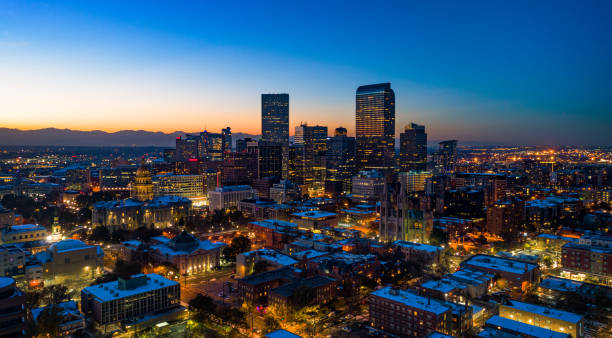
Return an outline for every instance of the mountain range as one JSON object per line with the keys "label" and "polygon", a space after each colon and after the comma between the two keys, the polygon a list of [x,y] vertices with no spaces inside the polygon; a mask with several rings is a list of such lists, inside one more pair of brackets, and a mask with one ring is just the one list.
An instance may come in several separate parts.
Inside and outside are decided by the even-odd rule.
{"label": "mountain range", "polygon": [[[0,128],[0,145],[39,146],[83,146],[130,147],[146,147],[150,146],[159,147],[174,147],[176,137],[184,135],[187,132],[177,131],[169,133],[138,130],[125,130],[114,132],[109,132],[97,130],[91,131],[83,131],[67,129],[48,128],[31,130],[24,130],[8,128]],[[234,140],[249,137],[258,139],[260,135],[254,135],[243,133],[235,133],[232,135]]]}

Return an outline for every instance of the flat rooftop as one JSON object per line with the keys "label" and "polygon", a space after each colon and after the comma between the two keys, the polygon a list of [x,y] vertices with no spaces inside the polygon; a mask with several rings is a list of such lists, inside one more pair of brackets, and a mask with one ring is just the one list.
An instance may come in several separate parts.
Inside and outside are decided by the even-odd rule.
{"label": "flat rooftop", "polygon": [[531,325],[509,319],[498,316],[494,316],[487,320],[486,325],[490,327],[498,328],[500,330],[505,330],[517,333],[539,338],[566,338],[570,336],[570,335]]}
{"label": "flat rooftop", "polygon": [[390,287],[386,287],[372,292],[369,294],[397,302],[407,306],[440,315],[450,310],[450,308],[442,305],[440,303],[406,290],[393,289]]}
{"label": "flat rooftop", "polygon": [[[145,274],[148,279],[146,283],[131,289],[120,290],[118,286],[119,281],[114,281],[91,286],[83,289],[82,291],[90,294],[102,302],[106,302],[122,298],[133,296],[144,293],[180,284],[179,283],[165,278],[157,274]],[[138,277],[142,275],[135,275],[134,277]]]}
{"label": "flat rooftop", "polygon": [[522,274],[526,272],[534,269],[538,266],[532,263],[529,263],[511,259],[494,256],[484,255],[476,255],[463,262],[463,264],[467,264],[474,268],[484,268],[486,269],[503,271],[516,274]]}
{"label": "flat rooftop", "polygon": [[551,308],[528,303],[518,301],[514,300],[510,300],[508,304],[503,304],[503,306],[516,309],[522,311],[536,314],[542,316],[552,318],[559,320],[576,324],[582,320],[583,316],[578,314]]}

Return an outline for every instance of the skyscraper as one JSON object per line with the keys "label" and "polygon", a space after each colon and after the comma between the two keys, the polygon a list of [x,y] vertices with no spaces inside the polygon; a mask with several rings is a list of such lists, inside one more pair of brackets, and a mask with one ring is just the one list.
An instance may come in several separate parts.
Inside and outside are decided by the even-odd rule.
{"label": "skyscraper", "polygon": [[282,165],[282,178],[287,178],[288,162],[289,132],[289,94],[262,94],[262,141],[278,143],[282,148],[280,161]]}
{"label": "skyscraper", "polygon": [[395,131],[395,96],[390,83],[372,84],[371,85],[361,86],[357,89],[356,96],[356,144],[357,166],[358,170],[368,170],[375,169],[387,172],[391,171],[395,168],[394,157]]}
{"label": "skyscraper", "polygon": [[457,140],[448,140],[439,142],[439,149],[434,155],[435,168],[438,173],[445,173],[454,171],[457,157]]}
{"label": "skyscraper", "polygon": [[325,153],[327,149],[327,132],[328,130],[326,126],[309,126],[305,123],[295,127],[294,147],[292,148],[291,169],[293,176],[298,176],[296,182],[301,182],[303,192],[307,192],[311,196],[318,196],[323,194],[325,181]]}
{"label": "skyscraper", "polygon": [[326,192],[337,194],[342,193],[346,194],[351,192],[352,178],[356,173],[355,168],[355,137],[347,137],[347,129],[340,127],[335,130],[334,137],[331,137],[328,141],[326,164],[327,163]]}
{"label": "skyscraper", "polygon": [[404,172],[413,171],[422,171],[426,170],[427,152],[427,135],[425,132],[425,127],[414,123],[406,126],[404,132],[400,134],[400,171]]}
{"label": "skyscraper", "polygon": [[223,129],[222,130],[222,142],[223,154],[228,153],[232,151],[232,138],[231,129],[229,126]]}

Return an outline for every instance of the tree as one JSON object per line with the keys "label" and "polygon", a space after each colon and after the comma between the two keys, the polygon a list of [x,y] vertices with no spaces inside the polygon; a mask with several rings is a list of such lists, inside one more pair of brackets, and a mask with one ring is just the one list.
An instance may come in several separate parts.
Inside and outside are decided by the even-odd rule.
{"label": "tree", "polygon": [[304,285],[300,285],[295,289],[293,293],[290,297],[290,301],[295,308],[302,308],[310,304],[314,300],[316,295],[313,289],[308,287]]}
{"label": "tree", "polygon": [[105,243],[110,241],[111,237],[111,235],[109,229],[105,226],[98,226],[93,229],[91,234],[89,237],[90,240],[96,242],[103,242]]}
{"label": "tree", "polygon": [[248,237],[242,236],[238,236],[233,238],[230,245],[224,249],[223,254],[224,258],[228,261],[235,261],[238,254],[245,252],[250,251],[251,247],[251,241]]}
{"label": "tree", "polygon": [[477,244],[478,243],[482,246],[487,244],[488,242],[487,238],[483,235],[485,234],[481,234],[476,240]]}
{"label": "tree", "polygon": [[32,321],[28,321],[28,328],[29,336],[36,337],[60,337],[60,324],[62,320],[62,317],[60,313],[61,309],[58,306],[52,305],[47,307],[39,313],[35,323]]}
{"label": "tree", "polygon": [[69,292],[68,288],[63,285],[50,285],[52,286],[45,287],[42,294],[44,300],[46,304],[53,305],[57,305],[61,303],[69,300],[72,298],[73,292]]}
{"label": "tree", "polygon": [[142,273],[142,267],[139,262],[131,261],[133,262],[127,262],[118,258],[113,271],[118,277],[127,278],[132,275]]}
{"label": "tree", "polygon": [[211,297],[201,294],[199,294],[188,302],[188,307],[190,311],[208,315],[216,313],[216,306]]}
{"label": "tree", "polygon": [[280,324],[277,320],[272,317],[268,316],[264,319],[264,324],[263,333],[266,334],[272,332],[281,328]]}
{"label": "tree", "polygon": [[434,227],[432,232],[430,236],[430,243],[433,245],[437,245],[446,244],[448,241],[448,234],[442,229],[438,227]]}

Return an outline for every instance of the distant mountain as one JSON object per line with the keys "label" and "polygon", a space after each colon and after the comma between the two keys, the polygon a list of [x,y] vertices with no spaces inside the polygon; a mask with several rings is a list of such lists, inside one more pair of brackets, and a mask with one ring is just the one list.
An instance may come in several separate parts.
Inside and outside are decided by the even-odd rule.
{"label": "distant mountain", "polygon": [[[182,131],[177,131],[170,133],[146,131],[142,130],[124,130],[116,132],[107,132],[98,130],[92,131],[84,131],[65,129],[50,128],[31,130],[24,130],[4,128],[0,128],[0,145],[44,146],[90,146],[131,147],[143,147],[147,146],[162,147],[174,147],[176,137],[186,134]],[[233,133],[233,140],[249,137],[258,139],[260,135],[254,135],[243,133]]]}

